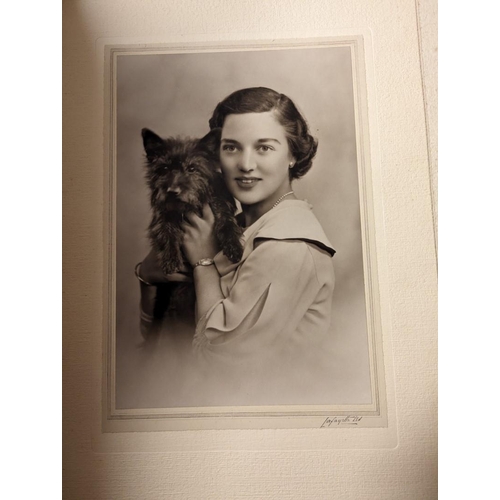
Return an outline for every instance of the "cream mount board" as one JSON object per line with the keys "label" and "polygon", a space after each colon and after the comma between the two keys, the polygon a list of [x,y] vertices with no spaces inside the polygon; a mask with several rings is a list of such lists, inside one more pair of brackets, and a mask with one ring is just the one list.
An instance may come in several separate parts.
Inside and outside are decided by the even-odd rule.
{"label": "cream mount board", "polygon": [[[255,499],[279,498],[285,500],[308,498],[350,500],[405,500],[437,498],[436,258],[433,232],[429,154],[434,155],[433,84],[433,66],[426,63],[435,56],[434,34],[436,18],[436,3],[420,0],[343,1],[337,0],[217,1],[149,2],[110,0],[94,1],[63,2],[64,222],[63,436],[64,452],[64,497],[70,499],[130,498]],[[105,114],[105,46],[190,50],[210,53],[215,50],[246,51],[245,44],[283,47],[286,54],[290,42],[305,46],[349,40],[362,36],[369,145],[368,155],[373,211],[384,374],[387,399],[387,427],[294,427],[296,417],[291,417],[288,428],[229,428],[224,421],[219,429],[108,432],[103,429],[104,338],[109,324],[103,318],[108,306],[103,294],[108,246],[102,245],[110,229],[103,217],[108,177],[103,165],[105,145],[103,126],[108,124]],[[204,132],[217,98],[209,94],[206,107],[193,98],[193,122],[178,130],[179,121],[167,129],[141,119],[138,124],[166,134]],[[302,181],[301,196],[312,201],[319,218],[329,209],[306,182],[313,182],[318,162]],[[294,97],[312,126],[317,121],[302,93]],[[291,84],[311,66],[302,66],[283,73]],[[138,189],[143,188],[142,161],[137,155],[138,183]],[[340,256],[346,253],[343,240],[331,241]],[[330,151],[322,138],[317,155]],[[311,87],[317,75],[309,74],[305,91]],[[133,273],[134,260],[131,265],[131,291],[137,287]],[[338,379],[353,378],[353,373],[338,372]],[[131,408],[143,410],[145,402],[135,401]],[[291,93],[286,81],[276,89]],[[158,123],[168,124],[162,111]],[[219,88],[221,98],[230,89]],[[142,93],[154,97],[144,85]],[[138,303],[132,304],[131,313],[136,313]],[[332,85],[341,82],[332,74]],[[131,199],[142,200],[144,192]],[[132,126],[133,141],[138,131]]]}

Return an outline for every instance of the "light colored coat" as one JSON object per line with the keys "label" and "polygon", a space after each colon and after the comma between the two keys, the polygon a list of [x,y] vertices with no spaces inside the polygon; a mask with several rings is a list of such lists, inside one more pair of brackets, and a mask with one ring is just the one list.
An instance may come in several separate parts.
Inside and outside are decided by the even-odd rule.
{"label": "light colored coat", "polygon": [[265,214],[244,231],[244,251],[242,259],[238,264],[233,264],[220,252],[214,260],[221,279],[221,287],[224,298],[216,303],[197,322],[193,348],[200,361],[229,376],[239,373],[244,365],[247,378],[289,378],[292,373],[309,372],[316,364],[315,355],[329,335],[334,277],[332,257],[335,253],[310,205],[303,200],[285,200]]}

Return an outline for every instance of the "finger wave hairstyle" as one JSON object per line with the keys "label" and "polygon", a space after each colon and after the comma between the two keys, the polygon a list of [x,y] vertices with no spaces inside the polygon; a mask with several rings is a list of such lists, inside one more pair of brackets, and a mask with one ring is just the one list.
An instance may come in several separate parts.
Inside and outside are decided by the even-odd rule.
{"label": "finger wave hairstyle", "polygon": [[294,166],[289,170],[290,180],[298,179],[307,173],[312,165],[312,161],[316,153],[318,144],[316,139],[310,135],[307,123],[290,98],[271,89],[263,87],[255,87],[238,90],[232,93],[217,105],[209,122],[210,129],[222,128],[226,117],[231,114],[237,114],[273,111],[279,123],[284,127],[290,150],[296,161]]}

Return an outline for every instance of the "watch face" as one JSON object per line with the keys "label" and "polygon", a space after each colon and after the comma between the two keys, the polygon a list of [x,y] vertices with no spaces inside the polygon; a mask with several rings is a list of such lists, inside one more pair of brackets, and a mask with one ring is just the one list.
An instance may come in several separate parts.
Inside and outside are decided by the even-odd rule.
{"label": "watch face", "polygon": [[204,258],[206,259],[201,259],[198,264],[204,266],[208,266],[213,264],[213,260],[208,258]]}

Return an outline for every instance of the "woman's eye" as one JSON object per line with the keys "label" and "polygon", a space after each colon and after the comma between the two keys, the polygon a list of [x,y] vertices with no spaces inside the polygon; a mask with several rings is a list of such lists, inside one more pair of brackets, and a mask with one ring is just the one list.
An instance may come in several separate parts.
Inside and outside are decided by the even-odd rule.
{"label": "woman's eye", "polygon": [[222,147],[222,151],[227,152],[234,152],[236,151],[236,147],[233,145],[225,145]]}
{"label": "woman's eye", "polygon": [[266,145],[262,145],[259,147],[259,151],[263,152],[267,152],[272,150],[274,149],[270,146]]}

